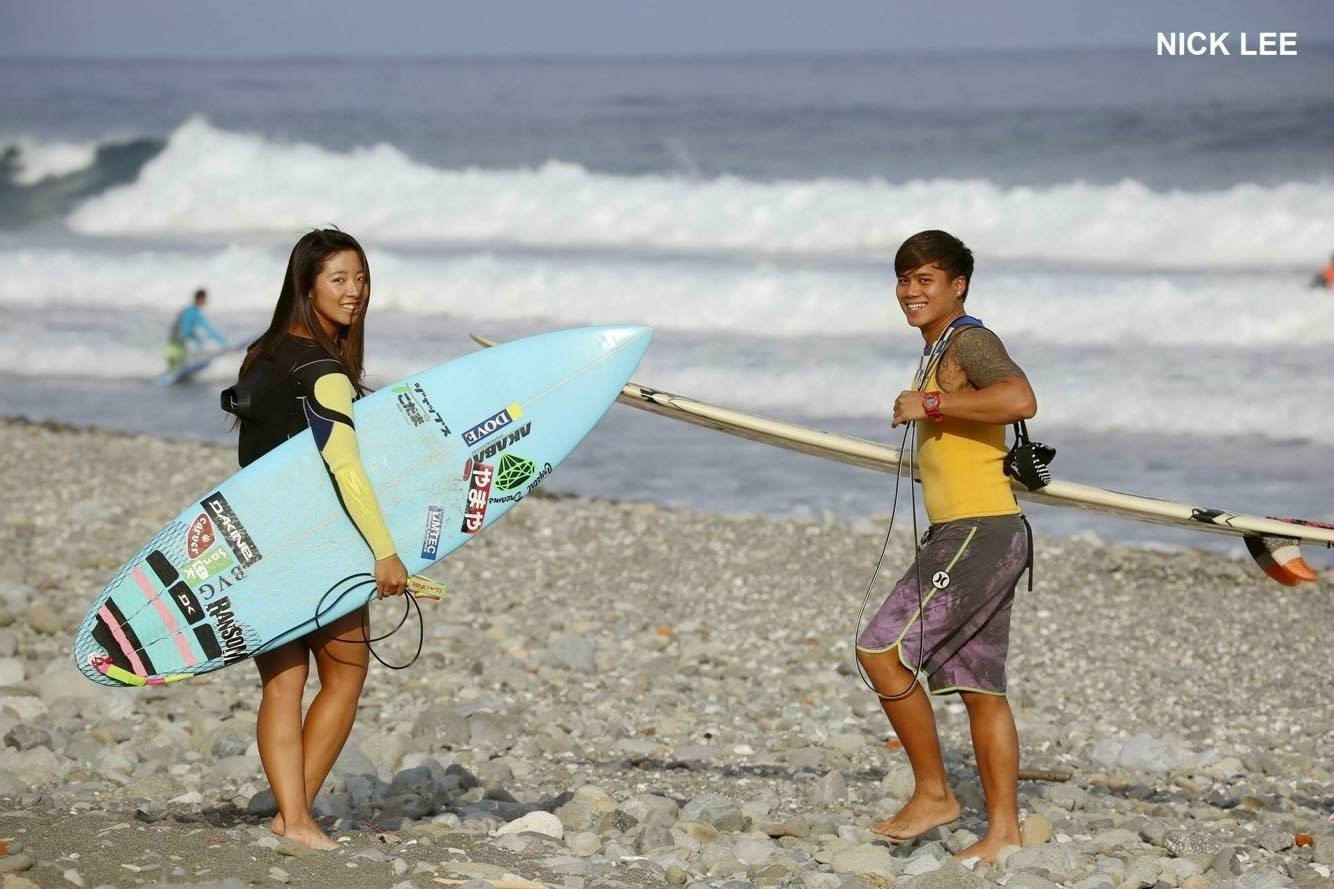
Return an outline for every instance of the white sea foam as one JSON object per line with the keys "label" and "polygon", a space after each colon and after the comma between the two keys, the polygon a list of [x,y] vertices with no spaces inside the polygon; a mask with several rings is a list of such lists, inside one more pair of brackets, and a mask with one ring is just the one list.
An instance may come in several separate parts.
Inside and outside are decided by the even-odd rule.
{"label": "white sea foam", "polygon": [[[858,264],[810,266],[759,263],[498,255],[485,252],[454,255],[371,250],[375,308],[412,315],[563,326],[618,320],[649,324],[664,330],[798,338],[815,335],[860,336],[902,329],[888,274]],[[1161,273],[1013,272],[1004,270],[976,275],[969,307],[1008,341],[1110,347],[1131,345],[1212,346],[1258,349],[1334,344],[1334,302],[1325,291],[1308,290],[1301,274],[1254,273],[1214,274]],[[150,250],[116,251],[43,248],[0,250],[0,306],[33,308],[94,307],[109,311],[135,309],[164,312],[177,308],[196,287],[207,286],[216,311],[245,312],[262,321],[272,309],[286,258],[285,248],[234,246],[213,250]]]}
{"label": "white sea foam", "polygon": [[33,185],[47,178],[62,176],[87,168],[94,162],[99,143],[95,141],[89,142],[49,141],[23,136],[7,138],[0,135],[0,150],[11,148],[17,151],[16,170],[12,180],[18,184],[28,186]]}
{"label": "white sea foam", "polygon": [[136,182],[91,198],[69,215],[68,226],[77,232],[107,236],[148,234],[257,235],[286,240],[314,225],[336,222],[373,243],[512,243],[550,247],[793,254],[891,255],[905,236],[923,228],[949,228],[986,258],[1149,268],[1300,266],[1320,259],[1334,242],[1334,190],[1326,183],[1291,183],[1266,187],[1244,184],[1213,192],[1157,192],[1131,180],[1108,186],[1075,182],[1046,188],[1004,187],[980,180],[936,180],[897,184],[839,179],[761,182],[729,177],[705,180],[657,175],[612,177],[555,160],[532,170],[440,169],[413,159],[393,145],[381,144],[343,152],[218,129],[195,118],[177,128],[164,151],[145,166]]}

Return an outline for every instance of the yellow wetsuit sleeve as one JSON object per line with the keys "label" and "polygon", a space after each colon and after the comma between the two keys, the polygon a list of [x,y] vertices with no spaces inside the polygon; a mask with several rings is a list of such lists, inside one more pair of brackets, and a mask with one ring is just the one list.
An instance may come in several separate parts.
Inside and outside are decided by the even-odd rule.
{"label": "yellow wetsuit sleeve", "polygon": [[353,387],[347,376],[339,371],[319,375],[309,390],[305,403],[307,419],[322,457],[334,482],[335,488],[343,507],[378,560],[396,554],[396,548],[383,519],[371,485],[361,462],[352,416]]}

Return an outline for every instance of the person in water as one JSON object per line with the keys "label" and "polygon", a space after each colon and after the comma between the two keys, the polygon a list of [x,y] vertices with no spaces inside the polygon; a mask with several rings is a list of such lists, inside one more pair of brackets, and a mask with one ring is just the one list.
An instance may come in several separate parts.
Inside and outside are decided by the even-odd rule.
{"label": "person in water", "polygon": [[[371,279],[365,253],[353,237],[333,228],[306,233],[293,247],[270,326],[248,349],[239,373],[241,381],[253,381],[240,427],[238,457],[243,467],[309,427],[342,506],[365,542],[379,596],[402,595],[409,578],[386,526],[360,458],[353,420],[353,401],[367,391],[363,383],[364,320],[370,297]],[[256,728],[259,754],[279,808],[270,828],[276,833],[316,849],[338,848],[312,818],[311,806],[350,733],[369,663],[362,608],[310,634],[255,657],[263,687]],[[321,686],[302,722],[301,705],[312,653]]]}
{"label": "person in water", "polygon": [[180,370],[184,365],[188,347],[202,345],[204,341],[203,335],[207,334],[223,348],[227,346],[225,339],[204,315],[203,309],[207,301],[207,291],[201,288],[195,291],[192,303],[177,314],[169,330],[166,351],[167,370],[172,373]]}
{"label": "person in water", "polygon": [[1311,281],[1310,286],[1314,288],[1334,289],[1334,255],[1331,255],[1330,262],[1318,272],[1314,276]]}
{"label": "person in water", "polygon": [[992,861],[1003,846],[1020,842],[1017,801],[1018,737],[1006,696],[1005,670],[1012,599],[1018,579],[1031,560],[1031,534],[1003,470],[1007,425],[1036,414],[1034,390],[997,336],[963,311],[973,273],[973,254],[961,241],[944,231],[916,233],[902,244],[894,259],[897,301],[909,325],[920,330],[926,346],[915,386],[900,393],[893,404],[892,426],[916,423],[916,458],[929,527],[919,554],[857,641],[857,654],[908,757],[916,781],[913,795],[898,812],[871,827],[893,842],[907,842],[958,818],[962,809],[949,784],[928,694],[958,693],[966,707],[989,819],[986,836],[958,855]]}

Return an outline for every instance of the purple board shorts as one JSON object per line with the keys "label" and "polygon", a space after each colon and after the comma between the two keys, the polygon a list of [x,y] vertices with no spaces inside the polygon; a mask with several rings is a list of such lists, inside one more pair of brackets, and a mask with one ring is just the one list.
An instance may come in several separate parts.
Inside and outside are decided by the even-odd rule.
{"label": "purple board shorts", "polygon": [[[858,639],[858,650],[878,653],[898,646],[900,660],[910,670],[921,664],[924,684],[933,695],[966,690],[1005,695],[1010,615],[1016,584],[1028,564],[1031,544],[1029,531],[1021,515],[963,519],[932,525],[916,562],[902,577]],[[922,585],[920,621],[918,587],[919,565]]]}

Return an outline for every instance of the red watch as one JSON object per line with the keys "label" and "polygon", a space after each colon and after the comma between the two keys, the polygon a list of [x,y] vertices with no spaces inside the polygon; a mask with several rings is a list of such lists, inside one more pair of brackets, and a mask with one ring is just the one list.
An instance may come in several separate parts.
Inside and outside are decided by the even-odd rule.
{"label": "red watch", "polygon": [[924,394],[922,401],[922,406],[927,416],[937,423],[941,422],[943,418],[940,408],[941,399],[939,391],[932,391]]}

